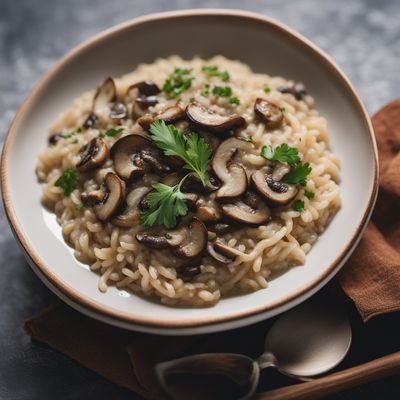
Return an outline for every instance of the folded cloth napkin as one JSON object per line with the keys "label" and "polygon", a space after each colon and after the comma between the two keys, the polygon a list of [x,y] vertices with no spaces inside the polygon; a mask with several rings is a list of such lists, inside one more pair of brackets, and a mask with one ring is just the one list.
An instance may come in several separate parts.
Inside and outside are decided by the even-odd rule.
{"label": "folded cloth napkin", "polygon": [[[252,357],[259,355],[262,349],[265,335],[271,323],[267,321],[256,325],[222,333],[197,336],[170,337],[129,332],[103,324],[82,315],[62,303],[50,307],[26,322],[25,329],[31,337],[60,351],[115,383],[132,390],[147,399],[162,399],[163,395],[156,381],[153,367],[158,362],[191,354],[211,351],[244,353]],[[379,111],[373,118],[380,156],[380,192],[375,212],[362,240],[356,250],[339,275],[339,282],[345,292],[354,302],[364,321],[377,315],[400,309],[400,127],[400,100],[396,100]],[[250,341],[244,339],[251,337]]]}

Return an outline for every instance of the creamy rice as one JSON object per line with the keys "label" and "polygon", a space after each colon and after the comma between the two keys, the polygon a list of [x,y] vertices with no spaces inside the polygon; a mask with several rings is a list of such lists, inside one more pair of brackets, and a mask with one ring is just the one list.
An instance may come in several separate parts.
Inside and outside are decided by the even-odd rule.
{"label": "creamy rice", "polygon": [[[122,98],[131,84],[144,80],[151,80],[161,88],[175,67],[193,68],[191,88],[181,94],[180,100],[184,105],[193,100],[220,114],[234,112],[246,118],[246,126],[235,131],[238,138],[254,137],[254,150],[242,158],[248,170],[257,170],[267,163],[259,154],[263,145],[277,146],[283,143],[298,149],[303,162],[309,162],[312,169],[307,181],[307,190],[315,192],[314,198],[308,199],[300,189],[296,199],[304,200],[304,212],[294,211],[291,205],[271,209],[272,218],[268,223],[255,227],[245,226],[219,237],[221,242],[235,249],[238,255],[232,264],[219,264],[205,252],[201,260],[201,273],[189,281],[184,281],[177,273],[177,259],[166,250],[153,250],[137,242],[135,235],[144,228],[139,225],[125,229],[98,220],[90,207],[77,208],[81,202],[81,193],[99,188],[107,172],[112,171],[112,162],[109,158],[102,167],[91,174],[87,180],[80,179],[77,187],[67,198],[55,183],[66,168],[74,168],[81,157],[80,149],[101,132],[117,124],[105,113],[99,116],[95,129],[87,129],[61,140],[42,151],[38,158],[37,175],[43,186],[43,204],[55,213],[66,242],[74,248],[77,260],[90,265],[91,270],[99,274],[99,290],[105,292],[110,285],[130,290],[138,294],[158,299],[166,305],[184,305],[197,306],[212,305],[224,296],[267,288],[268,281],[288,268],[304,264],[308,252],[340,206],[339,175],[339,160],[329,150],[328,143],[329,139],[326,121],[313,107],[313,99],[308,95],[302,100],[297,100],[293,95],[275,90],[289,82],[283,78],[253,73],[247,65],[218,56],[206,61],[198,58],[186,62],[177,56],[160,59],[151,64],[140,64],[135,71],[115,80],[118,93]],[[57,132],[66,133],[81,127],[91,110],[95,91],[90,91],[75,99],[70,108],[60,116],[50,130],[51,135]],[[284,124],[277,129],[270,130],[254,115],[253,106],[258,97],[266,99],[284,110]],[[240,99],[240,105],[230,104],[227,98],[201,94],[205,86],[222,86],[226,84],[232,88],[232,94]],[[120,137],[107,137],[103,139],[109,148],[122,136],[144,130],[129,117],[122,122],[123,132]],[[203,65],[217,65],[221,71],[229,71],[231,81],[224,83],[218,76],[210,77],[201,71]],[[159,103],[148,109],[153,114],[177,103],[162,91],[157,96]],[[139,183],[147,186],[157,179],[149,173]]]}

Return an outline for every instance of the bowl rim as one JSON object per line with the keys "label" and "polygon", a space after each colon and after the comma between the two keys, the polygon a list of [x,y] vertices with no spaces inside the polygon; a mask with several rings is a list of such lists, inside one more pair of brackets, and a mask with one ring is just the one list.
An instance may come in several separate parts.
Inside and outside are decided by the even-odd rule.
{"label": "bowl rim", "polygon": [[[344,262],[355,247],[370,218],[376,200],[378,189],[378,152],[372,124],[369,116],[362,102],[351,83],[337,64],[322,50],[312,42],[284,24],[272,18],[256,13],[242,10],[214,8],[216,9],[191,9],[154,13],[128,20],[105,30],[91,37],[70,50],[57,62],[46,73],[34,86],[20,106],[12,121],[5,138],[2,152],[0,168],[1,176],[2,197],[7,219],[15,236],[23,251],[31,260],[38,269],[39,277],[44,276],[49,282],[53,286],[72,302],[92,313],[111,318],[118,321],[143,327],[169,329],[183,329],[227,323],[273,311],[288,304],[317,289],[320,284],[341,267]],[[17,216],[11,204],[11,196],[7,168],[10,147],[20,120],[48,83],[61,68],[93,45],[133,27],[160,20],[208,16],[213,17],[217,16],[244,19],[265,24],[285,35],[291,41],[313,56],[337,77],[342,87],[350,97],[360,113],[367,131],[373,155],[373,180],[367,206],[359,223],[351,234],[350,238],[342,250],[328,267],[311,281],[281,298],[266,305],[257,305],[240,312],[232,311],[222,316],[188,317],[177,320],[159,320],[155,317],[147,317],[134,315],[97,302],[88,298],[69,285],[56,275],[39,254],[34,251],[30,244],[29,239],[19,224]]]}

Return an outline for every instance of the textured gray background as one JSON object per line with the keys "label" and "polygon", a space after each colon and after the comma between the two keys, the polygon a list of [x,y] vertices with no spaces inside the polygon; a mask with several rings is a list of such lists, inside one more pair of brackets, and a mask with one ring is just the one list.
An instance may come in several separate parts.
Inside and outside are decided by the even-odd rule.
{"label": "textured gray background", "polygon": [[[398,96],[400,92],[400,2],[396,0],[377,1],[371,0],[257,0],[213,1],[179,0],[175,1],[159,0],[99,0],[0,0],[0,133],[2,141],[12,118],[22,100],[35,83],[60,56],[83,40],[108,27],[130,18],[152,12],[186,8],[211,7],[244,8],[277,18],[309,38],[326,51],[342,67],[354,84],[370,112],[374,112],[385,103]],[[131,394],[114,386],[66,358],[46,347],[31,343],[22,330],[23,321],[48,303],[53,297],[31,272],[13,238],[1,208],[0,218],[0,399],[102,399],[125,399],[132,398]],[[393,391],[399,392],[399,386],[391,379],[381,384],[372,384],[363,390],[357,389],[339,398],[354,399],[374,399],[380,397],[386,399],[397,398]],[[376,331],[379,338],[379,330],[385,328],[377,327]]]}

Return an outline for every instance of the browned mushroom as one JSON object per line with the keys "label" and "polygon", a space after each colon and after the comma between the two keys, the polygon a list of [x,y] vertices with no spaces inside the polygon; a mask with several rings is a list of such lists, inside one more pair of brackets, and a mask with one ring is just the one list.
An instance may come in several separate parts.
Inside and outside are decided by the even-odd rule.
{"label": "browned mushroom", "polygon": [[215,207],[212,207],[208,205],[204,205],[197,207],[196,214],[199,219],[206,222],[215,222],[221,219],[221,213],[219,209]]}
{"label": "browned mushroom", "polygon": [[97,91],[94,98],[92,111],[97,116],[105,107],[109,107],[109,104],[115,102],[117,98],[116,86],[114,81],[111,77],[107,77],[104,81],[100,86]]}
{"label": "browned mushroom", "polygon": [[81,200],[84,205],[88,207],[92,207],[97,204],[101,203],[106,195],[108,195],[102,190],[96,190],[89,193],[82,193],[81,196]]}
{"label": "browned mushroom", "polygon": [[[214,155],[212,162],[212,168],[217,177],[222,181],[222,185],[216,193],[216,197],[218,200],[239,196],[247,190],[248,182],[246,173],[242,165],[240,165],[240,156],[242,152],[249,151],[252,147],[252,145],[246,141],[235,138],[229,138],[221,143]],[[235,155],[238,160],[235,163]]]}
{"label": "browned mushroom", "polygon": [[106,221],[110,219],[117,211],[122,203],[125,195],[125,184],[115,173],[109,172],[105,177],[104,182],[106,189],[106,193],[101,202],[97,204],[93,207],[94,212],[97,218],[102,221]]}
{"label": "browned mushroom", "polygon": [[207,251],[209,255],[217,261],[221,263],[226,264],[232,263],[235,259],[237,255],[237,254],[233,253],[231,248],[230,247],[218,242],[213,243],[209,242],[207,246]]}
{"label": "browned mushroom", "polygon": [[194,261],[193,260],[191,264],[183,265],[177,269],[177,273],[180,278],[186,282],[191,280],[201,272],[201,270],[200,265],[199,265]]}
{"label": "browned mushroom", "polygon": [[48,144],[52,146],[56,145],[59,141],[60,140],[64,137],[62,133],[58,132],[57,132],[48,137]]}
{"label": "browned mushroom", "polygon": [[259,196],[251,192],[247,192],[243,197],[243,198],[232,203],[224,204],[221,207],[223,214],[230,219],[237,222],[246,224],[254,226],[260,225],[266,223],[270,219],[271,215],[270,209],[268,207],[261,199]]}
{"label": "browned mushroom", "polygon": [[114,120],[118,120],[126,118],[128,113],[127,107],[121,102],[116,102],[111,106],[110,115],[109,113],[110,118]]}
{"label": "browned mushroom", "polygon": [[86,148],[86,150],[83,154],[80,161],[79,161],[76,166],[79,172],[86,172],[93,169],[97,168],[104,164],[107,159],[109,155],[109,151],[107,146],[101,138],[96,137],[91,140]]}
{"label": "browned mushroom", "polygon": [[162,174],[168,173],[170,169],[167,165],[161,162],[163,156],[157,148],[156,149],[150,140],[140,135],[132,134],[124,137],[115,142],[110,151],[110,154],[113,161],[115,170],[121,178],[127,180],[135,178],[142,175],[144,172],[151,171]]}
{"label": "browned mushroom", "polygon": [[231,232],[235,229],[235,225],[226,223],[227,222],[218,222],[220,223],[216,223],[208,224],[207,227],[208,231],[216,234],[223,235]]}
{"label": "browned mushroom", "polygon": [[131,227],[137,224],[140,216],[140,210],[138,206],[143,197],[151,191],[151,188],[147,187],[139,187],[130,191],[126,197],[126,206],[122,213],[114,217],[111,221],[111,223],[117,226],[124,228]]}
{"label": "browned mushroom", "polygon": [[237,114],[233,114],[228,116],[222,116],[208,109],[202,105],[198,103],[193,102],[188,104],[186,108],[186,115],[191,122],[197,126],[206,130],[214,132],[222,132],[237,128],[245,124],[245,119]]}
{"label": "browned mushroom", "polygon": [[298,83],[292,82],[290,82],[286,85],[278,88],[277,90],[281,92],[282,93],[287,93],[291,94],[298,100],[303,100],[306,95],[307,95],[307,91],[304,84],[299,82]]}
{"label": "browned mushroom", "polygon": [[204,224],[198,218],[193,218],[191,222],[186,229],[187,233],[186,239],[173,251],[179,257],[187,259],[193,259],[201,255],[201,253],[205,250],[207,243],[207,230]]}
{"label": "browned mushroom", "polygon": [[136,234],[136,239],[142,244],[148,247],[159,249],[174,248],[180,245],[186,238],[188,234],[186,226],[181,228],[173,230],[167,230],[157,227],[146,231]]}
{"label": "browned mushroom", "polygon": [[277,128],[282,125],[283,119],[283,114],[280,108],[266,100],[261,98],[257,98],[254,105],[254,111],[257,116],[263,121],[268,129],[273,129]]}
{"label": "browned mushroom", "polygon": [[148,80],[144,80],[146,81],[141,81],[133,84],[129,86],[127,90],[127,94],[134,89],[137,89],[141,95],[148,96],[152,96],[157,94],[161,91],[159,87],[153,82]]}
{"label": "browned mushroom", "polygon": [[141,117],[137,120],[138,124],[144,129],[148,129],[152,123],[158,120],[162,120],[167,123],[171,123],[179,120],[185,118],[185,111],[179,103],[162,111],[156,114],[147,114]]}
{"label": "browned mushroom", "polygon": [[252,174],[251,179],[253,187],[263,196],[270,205],[285,205],[292,201],[298,192],[296,185],[288,184],[281,182],[282,175],[275,172],[271,174],[266,170],[258,170]]}
{"label": "browned mushroom", "polygon": [[91,113],[85,120],[83,124],[83,128],[85,129],[89,129],[93,127],[95,124],[97,120],[97,116],[95,114]]}

